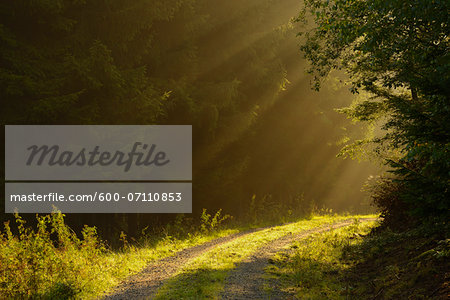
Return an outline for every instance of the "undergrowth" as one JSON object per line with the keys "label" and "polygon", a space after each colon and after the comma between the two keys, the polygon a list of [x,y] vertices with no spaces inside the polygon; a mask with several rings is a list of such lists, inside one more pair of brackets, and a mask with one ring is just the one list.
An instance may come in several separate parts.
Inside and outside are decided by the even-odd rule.
{"label": "undergrowth", "polygon": [[15,215],[15,224],[5,223],[4,230],[0,231],[0,299],[9,298],[65,299],[70,298],[94,298],[109,290],[120,282],[125,277],[139,271],[150,261],[172,255],[176,252],[188,247],[203,243],[212,239],[238,232],[238,229],[227,229],[223,226],[223,222],[230,217],[228,215],[222,216],[219,210],[212,218],[205,210],[203,215],[210,216],[195,227],[190,228],[188,232],[181,230],[184,225],[183,216],[179,217],[172,224],[168,224],[160,235],[153,235],[143,232],[139,240],[131,244],[125,234],[121,232],[120,239],[123,247],[117,251],[113,251],[99,239],[95,227],[85,226],[79,236],[64,223],[64,215],[60,213],[54,213],[50,215],[36,216],[37,224],[35,228],[28,226],[21,216]]}
{"label": "undergrowth", "polygon": [[16,215],[18,234],[13,236],[9,223],[5,223],[4,233],[0,234],[0,293],[3,297],[26,298],[32,297],[37,298],[66,298],[75,296],[85,290],[94,290],[95,279],[101,275],[104,255],[106,249],[97,236],[95,228],[86,226],[83,230],[81,240],[69,227],[64,224],[63,215],[59,213],[37,217],[36,230],[26,227],[25,222],[20,216]]}
{"label": "undergrowth", "polygon": [[353,288],[349,296],[354,299],[370,297],[380,299],[447,299],[450,294],[450,240],[449,236],[450,226],[444,222],[426,223],[402,232],[395,232],[385,228],[369,236],[358,246],[353,249],[353,254],[348,258],[358,263],[346,273],[346,281],[351,283]]}
{"label": "undergrowth", "polygon": [[[35,228],[29,226],[21,216],[15,215],[15,223],[5,223],[4,228],[0,233],[0,299],[11,298],[65,299],[70,298],[97,298],[108,292],[125,278],[142,270],[149,262],[172,255],[181,250],[224,236],[248,229],[251,225],[226,224],[232,217],[222,214],[221,210],[211,214],[204,210],[199,222],[192,222],[191,218],[180,215],[171,223],[167,225],[157,234],[143,230],[140,239],[130,241],[124,232],[119,237],[122,247],[114,251],[98,237],[95,227],[85,226],[81,233],[77,234],[64,222],[64,215],[56,212],[50,215],[36,216],[37,220]],[[310,226],[315,225],[315,220],[304,220],[302,224]],[[322,218],[322,223],[329,219]],[[221,256],[220,250],[216,255]]]}
{"label": "undergrowth", "polygon": [[450,263],[450,250],[449,227],[446,223],[424,225],[402,232],[394,232],[382,227],[377,227],[371,230],[372,224],[355,224],[351,226],[329,232],[313,235],[306,239],[293,244],[289,252],[280,252],[273,259],[274,264],[267,268],[267,278],[266,288],[269,292],[273,288],[271,284],[275,279],[282,284],[281,288],[288,292],[293,290],[299,299],[447,299],[450,292],[450,276],[449,271]]}
{"label": "undergrowth", "polygon": [[320,227],[321,226],[348,219],[348,217],[342,216],[316,216],[309,219],[304,219],[293,223],[289,223],[284,225],[271,227],[258,231],[249,234],[216,247],[210,251],[204,253],[193,259],[181,268],[177,275],[168,280],[159,290],[154,299],[216,299],[220,298],[219,294],[224,288],[226,279],[230,272],[240,263],[262,246],[272,242],[288,234],[294,234]]}
{"label": "undergrowth", "polygon": [[283,251],[274,256],[272,260],[273,264],[269,266],[266,270],[269,279],[266,288],[270,293],[270,283],[274,278],[279,279],[282,283],[282,289],[295,290],[295,294],[302,299],[346,299],[341,295],[349,287],[341,282],[339,277],[349,265],[342,260],[351,245],[360,242],[361,236],[368,233],[375,222],[359,223],[356,219],[354,224],[339,229],[335,229],[327,232],[313,234],[305,239],[292,243],[290,252]]}

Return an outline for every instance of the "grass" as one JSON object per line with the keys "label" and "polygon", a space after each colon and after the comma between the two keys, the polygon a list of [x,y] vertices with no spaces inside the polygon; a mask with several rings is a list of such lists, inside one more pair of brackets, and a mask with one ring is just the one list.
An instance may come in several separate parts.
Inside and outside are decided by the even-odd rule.
{"label": "grass", "polygon": [[[197,229],[187,228],[181,219],[169,225],[165,236],[145,236],[138,245],[127,244],[126,237],[122,236],[123,248],[119,251],[112,251],[98,238],[95,228],[85,226],[81,236],[77,236],[64,222],[63,215],[58,213],[37,217],[37,228],[26,227],[25,221],[16,215],[18,233],[13,235],[8,223],[0,234],[0,298],[26,298],[57,299],[78,298],[87,299],[96,298],[109,291],[123,279],[142,270],[149,262],[172,255],[181,250],[254,227],[248,224],[225,229],[219,224],[228,216],[221,216],[220,211],[213,215],[208,215],[205,210],[202,215],[202,222]],[[216,297],[222,288],[228,271],[262,245],[290,232],[294,233],[316,227],[323,224],[350,218],[346,216],[322,216],[304,220],[255,232],[222,245],[207,252],[193,260],[185,267],[159,291],[158,298],[163,299],[202,298]]]}
{"label": "grass", "polygon": [[319,226],[348,218],[344,216],[317,216],[307,220],[302,220],[295,223],[269,228],[264,230],[252,233],[240,238],[221,245],[197,257],[191,261],[174,277],[169,280],[158,292],[155,299],[212,299],[217,298],[224,286],[225,280],[229,272],[239,263],[264,244],[281,237],[289,233],[296,233],[314,228]]}
{"label": "grass", "polygon": [[347,261],[342,259],[345,255],[350,246],[361,242],[361,236],[369,232],[376,222],[368,222],[362,223],[356,222],[352,225],[322,233],[314,234],[307,238],[296,242],[290,246],[293,251],[283,252],[278,253],[272,260],[274,264],[269,266],[266,270],[268,277],[266,289],[270,290],[272,282],[274,278],[282,282],[281,287],[283,289],[295,292],[296,296],[302,299],[346,299],[343,293],[349,288],[340,278],[346,269],[350,266]]}
{"label": "grass", "polygon": [[361,244],[353,248],[349,259],[355,263],[353,268],[349,269],[345,279],[353,287],[348,296],[354,299],[372,297],[376,296],[381,299],[448,299],[450,294],[450,225],[446,222],[436,222],[421,225],[402,232],[395,232],[385,229],[367,237]]}
{"label": "grass", "polygon": [[125,247],[120,251],[111,251],[98,239],[95,228],[85,227],[82,233],[82,238],[78,238],[70,228],[64,224],[63,215],[56,213],[51,215],[38,217],[38,224],[35,230],[26,226],[25,222],[17,215],[18,235],[12,234],[8,223],[0,234],[0,298],[32,298],[53,299],[80,298],[87,299],[94,298],[109,290],[119,283],[122,279],[139,271],[151,261],[169,256],[183,249],[207,242],[215,238],[229,235],[238,232],[238,229],[229,229],[205,230],[199,231],[194,234],[189,234],[184,238],[175,238],[171,236],[155,239],[151,237],[144,239],[138,248],[125,243]]}
{"label": "grass", "polygon": [[403,232],[397,233],[387,230],[371,230],[375,223],[364,223],[350,226],[324,233],[315,235],[293,244],[290,251],[278,253],[273,259],[274,264],[266,269],[267,276],[266,287],[267,291],[272,290],[274,281],[282,285],[277,287],[295,294],[298,299],[447,299],[450,291],[449,274],[450,241],[448,237],[449,230],[448,225],[432,226],[428,225]]}

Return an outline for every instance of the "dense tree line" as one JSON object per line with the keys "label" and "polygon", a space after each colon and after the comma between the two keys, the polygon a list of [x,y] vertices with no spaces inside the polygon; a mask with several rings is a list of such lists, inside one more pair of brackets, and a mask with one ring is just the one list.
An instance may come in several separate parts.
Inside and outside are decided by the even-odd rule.
{"label": "dense tree line", "polygon": [[321,79],[334,69],[345,69],[350,79],[350,87],[354,93],[366,93],[363,99],[343,111],[353,119],[376,124],[384,129],[372,138],[360,140],[345,149],[350,155],[355,146],[365,148],[370,147],[384,159],[392,175],[381,179],[373,189],[374,200],[380,206],[387,221],[393,223],[404,223],[410,220],[423,221],[431,218],[448,219],[449,212],[450,168],[450,39],[450,7],[448,1],[430,1],[426,0],[404,1],[381,0],[359,1],[336,1],[307,0],[298,21],[313,21],[313,29],[308,31],[302,49],[312,65],[310,71],[315,77],[315,87],[319,88]]}
{"label": "dense tree line", "polygon": [[[132,1],[64,0],[40,1],[3,1],[0,5],[0,96],[2,103],[1,116],[3,124],[193,124],[194,137],[194,211],[198,212],[205,207],[212,210],[222,208],[228,213],[245,216],[250,210],[265,209],[277,215],[282,206],[305,213],[315,206],[320,206],[330,199],[353,200],[358,209],[361,195],[358,189],[368,174],[365,170],[354,173],[352,186],[340,187],[338,179],[342,171],[351,168],[351,162],[332,159],[338,150],[335,143],[346,121],[331,109],[348,103],[348,95],[331,89],[318,96],[308,90],[308,79],[303,76],[304,62],[299,59],[295,26],[288,22],[298,8],[298,1],[252,0],[247,1],[191,0],[144,0]],[[133,232],[151,222],[172,217],[164,216],[84,215],[69,217],[69,222],[94,225],[113,230],[124,229]],[[325,101],[326,97],[334,97],[333,101]]]}

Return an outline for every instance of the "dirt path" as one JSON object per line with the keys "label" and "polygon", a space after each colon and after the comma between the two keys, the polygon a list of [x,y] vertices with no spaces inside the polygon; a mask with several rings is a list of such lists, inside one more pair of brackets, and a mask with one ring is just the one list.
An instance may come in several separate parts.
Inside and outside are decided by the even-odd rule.
{"label": "dirt path", "polygon": [[[298,239],[302,239],[313,233],[317,233],[349,225],[353,222],[353,218],[332,224],[328,224],[320,227],[294,234],[288,234],[259,248],[256,252],[239,264],[237,268],[231,272],[226,282],[225,288],[221,295],[221,299],[292,299],[292,295],[275,290],[271,295],[265,294],[262,289],[264,281],[263,277],[265,268],[274,254],[280,251],[287,245]],[[251,230],[212,240],[206,243],[177,252],[175,255],[150,263],[144,270],[121,283],[112,293],[103,297],[103,299],[149,299],[156,293],[159,287],[163,285],[165,281],[174,275],[190,260],[220,245],[248,234],[268,228],[268,227]],[[375,220],[373,219],[359,219],[363,221]]]}
{"label": "dirt path", "polygon": [[[341,227],[347,226],[353,223],[353,220],[346,220],[333,224],[323,226],[302,232],[298,234],[290,234],[282,237],[260,248],[254,253],[238,265],[238,267],[231,272],[225,284],[225,288],[221,295],[221,299],[294,299],[294,295],[288,292],[282,291],[276,288],[276,282],[270,285],[275,288],[269,294],[263,290],[264,279],[263,277],[265,267],[269,264],[269,259],[279,252],[285,247],[295,241],[306,237],[314,233],[318,233]],[[367,218],[365,219],[360,219],[360,221],[373,221],[376,219]]]}
{"label": "dirt path", "polygon": [[146,299],[151,297],[164,282],[184,266],[186,262],[217,246],[248,234],[265,229],[267,228],[258,228],[234,234],[224,237],[215,239],[200,245],[185,249],[172,256],[152,262],[142,271],[135,275],[130,277],[119,285],[112,293],[103,297],[103,299],[113,300],[124,299]]}

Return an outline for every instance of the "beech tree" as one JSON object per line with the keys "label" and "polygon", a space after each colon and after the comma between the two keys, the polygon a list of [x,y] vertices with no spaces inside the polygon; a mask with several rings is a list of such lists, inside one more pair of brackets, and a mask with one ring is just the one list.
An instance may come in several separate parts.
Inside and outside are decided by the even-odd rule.
{"label": "beech tree", "polygon": [[[396,195],[389,195],[405,205],[392,204],[392,207],[406,208],[412,215],[426,218],[432,216],[449,216],[450,158],[450,77],[450,55],[449,2],[436,0],[395,1],[391,0],[306,0],[297,21],[307,24],[301,49],[310,63],[309,71],[314,77],[314,88],[319,89],[323,78],[333,70],[344,70],[350,80],[350,88],[353,93],[365,92],[369,95],[362,101],[342,110],[351,118],[360,121],[381,123],[384,134],[370,139],[356,141],[355,145],[376,145],[375,150],[384,154],[384,158],[395,178],[389,183],[401,187]],[[381,208],[389,212],[389,204],[383,203]],[[388,155],[389,150],[394,151],[398,155]],[[347,146],[344,151],[351,149]]]}

